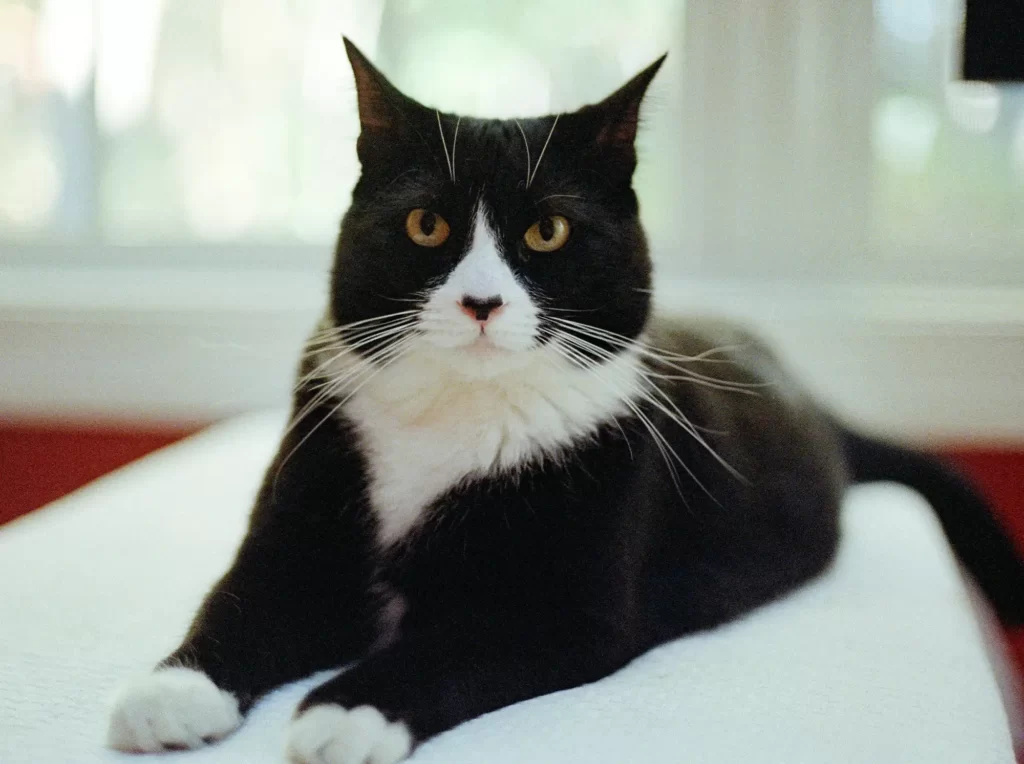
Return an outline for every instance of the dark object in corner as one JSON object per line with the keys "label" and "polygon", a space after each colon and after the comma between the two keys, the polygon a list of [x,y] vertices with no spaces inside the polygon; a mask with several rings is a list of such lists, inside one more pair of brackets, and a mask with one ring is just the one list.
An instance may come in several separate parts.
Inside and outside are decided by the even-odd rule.
{"label": "dark object in corner", "polygon": [[966,0],[966,11],[963,50],[962,77],[967,80],[1012,81],[1024,82],[1024,2],[1020,0]]}

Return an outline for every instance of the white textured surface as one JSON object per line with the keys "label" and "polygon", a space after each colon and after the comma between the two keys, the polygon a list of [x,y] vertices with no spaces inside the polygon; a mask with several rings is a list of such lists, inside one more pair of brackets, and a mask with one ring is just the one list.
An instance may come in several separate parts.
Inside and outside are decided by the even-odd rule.
{"label": "white textured surface", "polygon": [[[411,760],[417,764],[509,764],[661,762],[861,763],[1006,764],[1013,761],[1006,717],[965,588],[929,510],[915,494],[896,486],[874,485],[851,491],[844,514],[845,542],[834,570],[815,584],[732,625],[662,647],[596,685],[530,701],[471,722],[421,748]],[[147,670],[177,643],[205,590],[226,565],[242,533],[249,504],[282,426],[279,415],[238,419],[143,461],[0,530],[0,760],[3,764],[98,763],[141,761],[102,748],[110,698],[119,684]],[[296,703],[319,676],[276,692],[225,742],[200,751],[149,757],[144,761],[233,764],[284,761],[287,722]]]}

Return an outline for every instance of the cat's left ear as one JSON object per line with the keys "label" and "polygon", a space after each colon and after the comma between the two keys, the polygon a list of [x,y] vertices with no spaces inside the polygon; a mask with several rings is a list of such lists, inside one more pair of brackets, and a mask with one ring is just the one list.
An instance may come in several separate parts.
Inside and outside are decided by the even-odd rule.
{"label": "cat's left ear", "polygon": [[668,55],[664,54],[601,102],[582,108],[576,116],[589,126],[589,142],[598,154],[621,165],[630,176],[635,168],[636,158],[634,146],[639,124],[640,107],[649,86]]}
{"label": "cat's left ear", "polygon": [[639,123],[639,114],[641,103],[651,82],[665,61],[667,54],[663,55],[594,107],[603,121],[596,138],[596,143],[603,148],[615,150],[631,149],[634,144]]}
{"label": "cat's left ear", "polygon": [[346,36],[343,40],[352,69],[355,81],[361,130],[357,145],[357,153],[363,163],[394,154],[394,144],[415,135],[415,122],[421,119],[425,108],[398,90]]}

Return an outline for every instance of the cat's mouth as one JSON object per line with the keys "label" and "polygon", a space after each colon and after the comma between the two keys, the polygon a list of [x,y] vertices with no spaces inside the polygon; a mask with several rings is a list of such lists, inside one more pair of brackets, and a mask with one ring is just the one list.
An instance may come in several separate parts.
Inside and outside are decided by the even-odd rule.
{"label": "cat's mouth", "polygon": [[497,344],[491,336],[486,333],[482,326],[480,332],[476,337],[466,348],[470,352],[476,354],[490,355],[500,353],[506,353],[510,351]]}

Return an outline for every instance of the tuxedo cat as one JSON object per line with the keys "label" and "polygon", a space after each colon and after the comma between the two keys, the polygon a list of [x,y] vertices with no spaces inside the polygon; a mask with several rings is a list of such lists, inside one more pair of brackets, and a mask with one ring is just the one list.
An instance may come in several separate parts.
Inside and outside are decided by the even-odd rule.
{"label": "tuxedo cat", "polygon": [[839,501],[851,480],[898,479],[919,488],[935,507],[955,548],[1006,621],[1024,616],[1024,573],[1012,547],[971,487],[924,457],[851,434],[809,400],[756,339],[725,326],[662,323],[651,315],[651,265],[632,184],[639,105],[661,59],[598,104],[544,118],[487,121],[438,112],[404,96],[346,40],[358,92],[360,177],[338,236],[329,305],[302,358],[291,423],[263,484],[238,556],[205,600],[184,641],[152,674],[126,687],[116,702],[107,739],[113,748],[140,752],[199,747],[228,735],[262,694],[318,670],[356,664],[308,694],[290,725],[287,756],[304,764],[394,764],[420,743],[471,718],[522,700],[601,679],[659,643],[730,620],[793,589],[828,568],[837,547]]}

